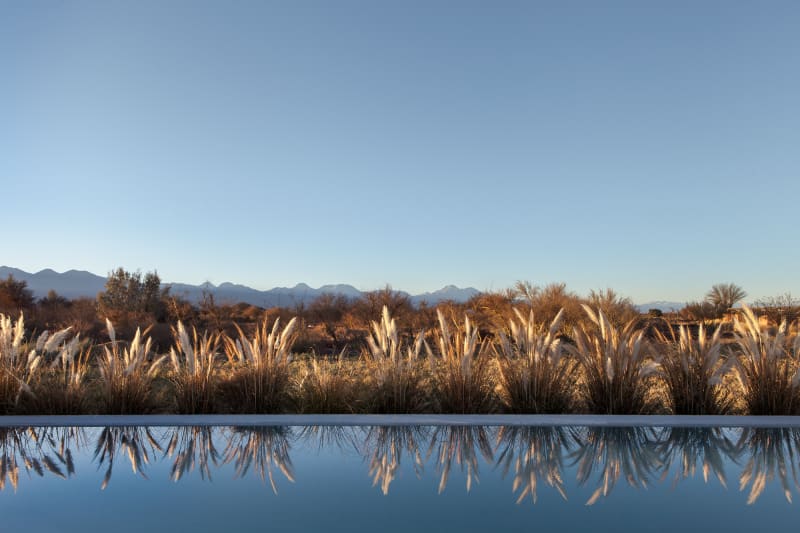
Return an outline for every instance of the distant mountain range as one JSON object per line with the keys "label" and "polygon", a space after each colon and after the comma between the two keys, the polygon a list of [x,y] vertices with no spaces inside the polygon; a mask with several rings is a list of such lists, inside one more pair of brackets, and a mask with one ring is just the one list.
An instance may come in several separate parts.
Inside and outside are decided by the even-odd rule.
{"label": "distant mountain range", "polygon": [[[219,285],[208,283],[197,285],[178,283],[162,283],[162,286],[170,286],[170,293],[196,303],[203,298],[204,293],[213,295],[217,303],[245,303],[266,308],[277,306],[291,306],[309,303],[324,293],[341,295],[351,298],[360,298],[365,293],[348,284],[325,285],[316,289],[304,283],[300,283],[292,287],[277,287],[269,290],[261,291],[242,285],[226,282]],[[13,267],[0,266],[0,279],[4,279],[11,275],[16,279],[26,281],[29,288],[37,298],[45,297],[50,290],[54,290],[60,295],[70,299],[82,297],[96,297],[97,293],[104,290],[107,278],[85,271],[71,270],[61,273],[46,269],[32,274]],[[414,295],[401,291],[397,292],[408,296],[413,304],[417,305],[423,301],[433,304],[449,300],[459,302],[464,302],[481,291],[471,287],[463,288],[449,285],[437,291]]]}
{"label": "distant mountain range", "polygon": [[[245,303],[266,308],[277,306],[290,306],[309,303],[324,293],[340,295],[355,299],[360,297],[365,293],[350,285],[344,284],[325,285],[316,289],[304,283],[300,283],[292,287],[278,287],[268,290],[260,291],[243,285],[226,282],[218,285],[208,283],[197,285],[178,283],[163,283],[162,286],[170,286],[171,293],[195,303],[200,301],[205,293],[212,294],[217,303]],[[70,299],[85,297],[93,298],[104,289],[107,278],[86,271],[72,270],[60,273],[47,269],[32,273],[8,266],[0,266],[0,280],[12,275],[15,279],[24,280],[37,298],[45,297],[50,289],[54,290],[60,295]],[[397,292],[408,296],[415,306],[424,301],[431,305],[444,301],[464,302],[481,291],[471,287],[461,288],[452,285],[448,285],[437,291],[414,295],[401,291]],[[685,303],[664,301],[656,301],[635,305],[640,312],[646,313],[651,309],[659,309],[663,312],[678,311],[684,307]]]}

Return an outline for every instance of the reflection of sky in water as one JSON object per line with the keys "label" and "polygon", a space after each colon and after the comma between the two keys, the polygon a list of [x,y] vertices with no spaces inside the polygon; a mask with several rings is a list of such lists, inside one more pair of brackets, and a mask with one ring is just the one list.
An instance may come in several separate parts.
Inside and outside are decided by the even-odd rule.
{"label": "reflection of sky in water", "polygon": [[0,474],[5,488],[0,492],[0,523],[3,531],[173,531],[260,530],[459,530],[463,531],[514,528],[620,530],[757,530],[794,524],[797,512],[790,503],[798,489],[800,430],[769,429],[473,427],[134,428],[59,428],[20,430],[0,429]]}

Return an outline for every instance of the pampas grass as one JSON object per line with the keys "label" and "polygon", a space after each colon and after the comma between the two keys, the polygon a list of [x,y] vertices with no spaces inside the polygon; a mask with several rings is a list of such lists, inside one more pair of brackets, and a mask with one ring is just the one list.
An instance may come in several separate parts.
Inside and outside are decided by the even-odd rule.
{"label": "pampas grass", "polygon": [[572,411],[574,400],[573,390],[577,377],[578,366],[575,360],[566,356],[564,348],[558,334],[564,315],[563,310],[559,311],[548,328],[535,322],[533,311],[526,317],[516,308],[516,319],[509,320],[509,334],[503,331],[499,331],[499,347],[497,355],[498,383],[497,390],[505,411],[513,413],[566,413]]}
{"label": "pampas grass", "polygon": [[790,339],[787,322],[783,322],[775,333],[761,330],[756,316],[748,306],[742,305],[742,320],[735,318],[734,325],[736,343],[740,354],[734,366],[734,373],[743,391],[743,399],[750,415],[797,415],[800,411],[800,335]]}
{"label": "pampas grass", "polygon": [[152,339],[137,328],[134,338],[128,347],[122,347],[121,342],[117,341],[113,324],[108,319],[106,322],[110,343],[103,346],[103,353],[99,360],[101,407],[102,413],[113,414],[138,414],[151,412],[155,406],[152,395],[152,385],[158,371],[166,356],[150,362]]}
{"label": "pampas grass", "polygon": [[354,370],[355,364],[349,364],[343,359],[343,351],[338,358],[333,362],[312,358],[302,364],[301,374],[297,386],[297,406],[300,413],[330,414],[335,413],[352,413],[357,411],[357,387],[362,385],[358,375]]}
{"label": "pampas grass", "polygon": [[239,327],[239,339],[225,338],[225,351],[232,374],[221,383],[222,392],[228,403],[236,413],[276,413],[285,410],[291,403],[290,393],[291,379],[290,373],[291,349],[297,337],[297,319],[293,317],[281,331],[279,325],[281,321],[277,318],[270,329],[266,319],[250,339]]}
{"label": "pampas grass", "polygon": [[[29,350],[25,342],[24,319],[22,313],[16,322],[12,322],[12,317],[0,314],[0,414],[12,414],[16,409],[23,393],[31,394],[30,382],[36,376],[38,369],[42,362],[42,357],[36,353],[36,348]],[[46,340],[48,335],[44,333],[39,338]]]}
{"label": "pampas grass", "polygon": [[173,384],[176,410],[179,414],[215,413],[217,408],[216,374],[219,339],[219,335],[209,335],[206,331],[201,338],[193,327],[191,337],[180,320],[173,330],[175,345],[170,349],[169,358],[171,365],[170,380]]}
{"label": "pampas grass", "polygon": [[14,324],[10,317],[0,314],[0,414],[24,413],[29,414],[72,414],[81,412],[83,408],[83,384],[86,373],[88,354],[76,356],[79,350],[79,340],[77,336],[68,341],[69,327],[51,334],[47,331],[42,332],[32,345],[26,341],[23,314]]}
{"label": "pampas grass", "polygon": [[687,326],[680,326],[678,338],[669,340],[663,337],[659,347],[663,354],[659,368],[659,374],[665,384],[673,413],[680,415],[715,415],[730,414],[734,407],[734,397],[724,385],[724,379],[730,372],[735,362],[735,358],[728,358],[724,353],[720,337],[721,327],[717,327],[713,334],[709,336],[704,326],[700,324],[697,338],[693,338]]}
{"label": "pampas grass", "polygon": [[581,393],[584,406],[590,413],[601,414],[641,414],[657,411],[657,405],[649,394],[652,378],[658,370],[658,363],[645,352],[644,332],[632,322],[621,328],[613,326],[600,308],[595,312],[589,306],[583,305],[584,310],[590,322],[574,328],[575,346],[570,346],[570,350],[581,363],[584,381]]}
{"label": "pampas grass", "polygon": [[405,346],[399,336],[395,320],[391,317],[388,308],[384,305],[380,322],[372,321],[372,330],[367,338],[367,349],[364,353],[367,375],[367,384],[366,391],[368,396],[365,400],[369,412],[380,413],[408,413],[421,412],[427,407],[427,403],[419,360],[424,341],[424,331],[419,332],[410,346]]}
{"label": "pampas grass", "polygon": [[[81,345],[78,335],[68,341],[64,341],[62,345],[49,346],[57,350],[56,355],[50,364],[43,368],[31,385],[32,392],[21,400],[19,412],[26,414],[41,414],[60,415],[83,414],[89,411],[90,406],[87,379],[90,368],[89,363],[91,347]],[[48,357],[48,351],[43,354]]]}
{"label": "pampas grass", "polygon": [[439,328],[436,333],[436,342],[439,353],[436,359],[432,358],[433,387],[439,412],[459,414],[484,413],[493,412],[495,408],[490,362],[486,352],[487,344],[480,341],[478,330],[466,315],[463,327],[452,330],[441,311],[437,309]]}

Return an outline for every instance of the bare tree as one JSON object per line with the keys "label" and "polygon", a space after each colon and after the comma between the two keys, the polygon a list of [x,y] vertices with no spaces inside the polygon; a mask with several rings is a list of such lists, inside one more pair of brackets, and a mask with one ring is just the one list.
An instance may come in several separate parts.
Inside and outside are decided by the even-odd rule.
{"label": "bare tree", "polygon": [[706,295],[706,301],[714,306],[718,317],[726,311],[745,298],[748,294],[740,287],[732,283],[715,284]]}
{"label": "bare tree", "polygon": [[781,295],[760,299],[755,302],[758,314],[766,316],[769,321],[775,325],[779,325],[784,321],[790,324],[800,318],[800,299],[794,298],[789,292]]}

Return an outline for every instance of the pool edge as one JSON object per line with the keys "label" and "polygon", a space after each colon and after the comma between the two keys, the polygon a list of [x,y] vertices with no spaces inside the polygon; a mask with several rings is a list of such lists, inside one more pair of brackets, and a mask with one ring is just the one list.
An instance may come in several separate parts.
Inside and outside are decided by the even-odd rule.
{"label": "pool edge", "polygon": [[61,426],[88,427],[113,426],[399,426],[412,425],[435,426],[468,425],[497,426],[564,426],[619,427],[638,426],[727,427],[800,427],[800,416],[690,416],[668,415],[410,415],[406,414],[394,415],[310,415],[76,415],[54,416],[0,416],[0,427],[34,426],[38,427]]}

